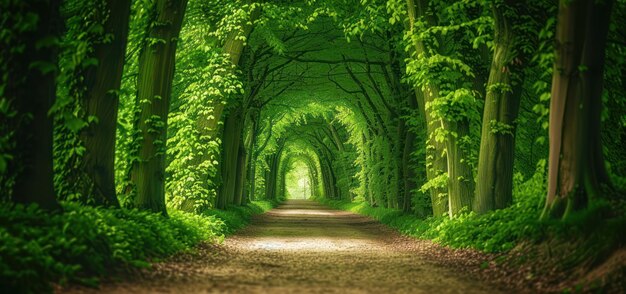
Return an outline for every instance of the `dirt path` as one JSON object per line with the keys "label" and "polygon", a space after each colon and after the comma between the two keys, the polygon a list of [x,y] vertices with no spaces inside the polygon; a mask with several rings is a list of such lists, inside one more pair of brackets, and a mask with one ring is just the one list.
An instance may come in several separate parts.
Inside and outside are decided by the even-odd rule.
{"label": "dirt path", "polygon": [[[110,293],[211,293],[217,292],[264,293],[485,293],[499,293],[498,289],[466,272],[463,266],[454,267],[438,265],[423,256],[432,247],[432,243],[401,237],[394,231],[368,218],[347,212],[330,209],[314,202],[303,200],[290,200],[276,209],[255,218],[250,226],[225,241],[223,245],[202,247],[195,253],[181,255],[170,261],[156,264],[152,269],[139,272],[137,276],[113,283],[107,283],[97,292]],[[92,289],[74,289],[81,293],[96,292]]]}

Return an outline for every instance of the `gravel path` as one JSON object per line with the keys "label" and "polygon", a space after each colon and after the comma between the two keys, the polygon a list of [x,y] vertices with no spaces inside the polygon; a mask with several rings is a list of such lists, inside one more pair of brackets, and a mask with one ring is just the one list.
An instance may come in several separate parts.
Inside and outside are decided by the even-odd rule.
{"label": "gravel path", "polygon": [[315,202],[303,200],[289,200],[279,207],[254,218],[250,226],[230,237],[221,245],[203,245],[194,253],[183,254],[165,262],[155,264],[150,270],[144,270],[116,282],[105,283],[99,290],[80,288],[69,291],[76,293],[227,293],[469,293],[500,293],[498,289],[468,271],[468,265],[445,266],[432,262],[428,255],[436,245],[429,242],[402,237],[395,231],[369,218],[347,212],[330,209]]}

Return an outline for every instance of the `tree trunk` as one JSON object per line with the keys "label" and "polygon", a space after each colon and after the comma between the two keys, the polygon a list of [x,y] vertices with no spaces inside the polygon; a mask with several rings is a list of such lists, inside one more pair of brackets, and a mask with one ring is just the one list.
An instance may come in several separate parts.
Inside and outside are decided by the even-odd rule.
{"label": "tree trunk", "polygon": [[250,183],[252,182],[253,174],[251,173],[253,169],[252,168],[251,158],[252,158],[252,149],[244,149],[243,160],[242,172],[244,173],[242,181],[242,203],[245,204],[245,203],[254,200],[250,196]]}
{"label": "tree trunk", "polygon": [[284,147],[284,141],[278,143],[278,148],[276,152],[266,158],[266,163],[267,161],[269,167],[269,171],[266,175],[266,179],[265,183],[266,187],[266,199],[275,200],[276,198],[276,192],[277,178],[280,161],[281,154]]}
{"label": "tree trunk", "polygon": [[243,202],[252,201],[254,196],[250,194],[253,189],[252,189],[251,185],[254,185],[254,161],[253,157],[254,151],[254,147],[256,144],[257,134],[256,132],[258,124],[258,118],[251,114],[251,124],[247,131],[247,136],[245,137],[244,164],[244,173],[245,173],[243,181]]}
{"label": "tree trunk", "polygon": [[280,174],[280,181],[278,186],[280,189],[278,195],[280,195],[279,199],[285,199],[286,197],[286,174],[285,167],[283,167],[283,168],[279,170]]}
{"label": "tree trunk", "polygon": [[331,177],[329,171],[330,170],[325,162],[321,162],[322,159],[320,159],[320,165],[321,169],[323,186],[324,189],[323,194],[324,192],[324,197],[328,199],[334,199],[335,196],[334,191],[332,187],[332,182]]}
{"label": "tree trunk", "polygon": [[90,191],[85,191],[86,195],[94,200],[95,204],[115,207],[119,207],[119,202],[116,195],[114,169],[117,117],[119,98],[118,98],[124,63],[124,59],[127,42],[131,0],[107,0],[106,5],[108,9],[108,18],[104,26],[104,32],[112,37],[111,42],[98,44],[95,49],[95,57],[98,61],[98,66],[90,69],[85,75],[85,83],[87,90],[85,98],[82,102],[87,117],[96,117],[97,121],[90,124],[88,128],[81,133],[81,139],[86,149],[84,160],[84,169],[92,184]]}
{"label": "tree trunk", "polygon": [[414,149],[414,144],[416,136],[413,132],[407,130],[406,134],[403,149],[402,159],[403,179],[403,202],[402,211],[409,213],[412,209],[412,191],[417,188],[416,181],[416,175],[414,170],[411,165],[411,154]]}
{"label": "tree trunk", "polygon": [[[421,88],[415,87],[415,91],[419,106],[425,118],[427,134],[426,151],[426,171],[428,182],[447,172],[447,159],[444,152],[445,148],[445,143],[436,141],[432,136],[437,128],[436,123],[429,112],[425,110],[426,103],[433,102],[437,97],[439,90],[433,86],[429,86],[423,92]],[[416,30],[415,23],[419,17],[425,17],[430,24],[434,22],[426,12],[427,2],[423,0],[406,0],[409,20],[409,30],[412,34]],[[440,216],[448,211],[447,187],[434,187],[430,189],[430,193],[433,210],[433,215]],[[416,54],[420,54],[425,53],[424,45],[419,41],[414,41],[413,45]]]}
{"label": "tree trunk", "polygon": [[249,200],[252,201],[256,199],[256,168],[257,166],[256,162],[257,158],[254,158],[254,153],[252,149],[250,152],[250,173],[248,177],[249,187]]}
{"label": "tree trunk", "polygon": [[606,43],[613,1],[578,0],[564,1],[560,2],[557,22],[556,43],[556,54],[551,94],[549,135],[550,141],[548,187],[547,202],[541,218],[554,217],[566,218],[571,211],[584,208],[591,198],[598,197],[598,193],[603,184],[610,184],[604,164],[600,135],[603,77]]}
{"label": "tree trunk", "polygon": [[[59,10],[60,6],[59,1],[47,0],[22,2],[14,1],[0,5],[7,10],[2,12],[12,18],[7,24],[12,25],[11,20],[16,22],[14,30],[8,32],[9,36],[1,39],[5,42],[0,48],[0,69],[2,69],[2,83],[7,83],[3,94],[0,88],[0,95],[6,97],[17,113],[16,118],[2,117],[3,123],[10,124],[9,130],[15,132],[14,158],[9,165],[9,173],[15,175],[12,200],[19,203],[35,203],[45,209],[59,209],[53,186],[53,156],[52,152],[53,136],[53,120],[48,114],[56,98],[56,87],[58,44],[61,22]],[[21,23],[19,17],[27,17],[29,14],[37,21],[33,24]],[[22,48],[22,52],[14,48]],[[52,39],[56,42],[45,41]]]}
{"label": "tree trunk", "polygon": [[216,207],[223,210],[227,205],[234,204],[236,196],[238,179],[238,166],[241,140],[243,125],[242,127],[243,114],[241,113],[242,109],[235,106],[225,119],[224,126],[224,136],[222,144],[222,158],[220,166],[222,181],[217,197],[217,203]]}
{"label": "tree trunk", "polygon": [[474,192],[474,182],[472,170],[467,161],[468,156],[467,151],[461,144],[461,139],[469,135],[469,123],[465,118],[460,121],[451,121],[445,122],[444,128],[451,133],[447,134],[446,145],[448,165],[448,188],[449,210],[449,216],[451,217],[457,214],[461,209],[466,208],[471,209],[472,199]]}
{"label": "tree trunk", "polygon": [[309,197],[315,198],[319,196],[318,193],[318,186],[319,184],[318,179],[318,175],[315,164],[311,158],[308,158],[307,162],[307,166],[309,170],[309,177],[310,193]]}
{"label": "tree trunk", "polygon": [[237,160],[237,171],[235,195],[234,204],[240,206],[245,204],[245,198],[243,197],[244,187],[246,180],[246,171],[245,167],[246,161],[246,157],[247,157],[245,148],[243,142],[240,142],[239,150]]}
{"label": "tree trunk", "polygon": [[507,5],[513,5],[506,2],[500,5],[494,5],[493,12],[495,24],[494,52],[487,87],[482,125],[482,129],[478,168],[478,174],[474,205],[474,212],[483,213],[491,210],[504,208],[512,204],[512,183],[515,145],[516,121],[518,115],[521,98],[524,71],[522,56],[517,47],[518,43],[515,35],[511,13],[514,9],[508,9]]}
{"label": "tree trunk", "polygon": [[141,140],[138,154],[139,160],[133,164],[131,172],[131,179],[135,186],[134,207],[167,214],[165,204],[165,161],[167,133],[167,120],[175,62],[176,47],[187,2],[186,0],[157,0],[154,5],[155,13],[155,18],[149,29],[147,41],[140,53],[137,92],[137,101],[140,111],[137,122]]}
{"label": "tree trunk", "polygon": [[279,155],[275,154],[271,156],[271,161],[269,175],[270,175],[269,179],[266,180],[266,188],[269,187],[269,189],[266,189],[266,198],[271,200],[275,200],[277,199],[276,194],[277,176],[278,162],[278,156]]}
{"label": "tree trunk", "polygon": [[[268,200],[274,199],[269,195],[273,195],[272,192],[271,186],[272,180],[271,182],[272,174],[271,176],[272,171],[271,170],[267,170],[264,172],[265,182],[265,199]],[[271,162],[271,161],[272,160],[268,161]]]}

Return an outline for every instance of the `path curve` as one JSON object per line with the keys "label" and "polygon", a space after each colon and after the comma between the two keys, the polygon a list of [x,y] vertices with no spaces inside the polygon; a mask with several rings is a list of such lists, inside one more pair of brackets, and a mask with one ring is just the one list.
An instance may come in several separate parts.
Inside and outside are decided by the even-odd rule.
{"label": "path curve", "polygon": [[290,200],[265,214],[254,217],[250,225],[229,238],[221,245],[205,245],[194,253],[181,255],[168,262],[158,263],[150,270],[142,270],[133,280],[105,284],[99,290],[87,289],[74,289],[75,293],[229,293],[461,293],[499,293],[498,289],[464,271],[462,266],[452,268],[436,264],[423,256],[424,246],[432,246],[432,243],[402,237],[395,231],[369,218],[348,212],[331,209],[315,202],[304,200]]}

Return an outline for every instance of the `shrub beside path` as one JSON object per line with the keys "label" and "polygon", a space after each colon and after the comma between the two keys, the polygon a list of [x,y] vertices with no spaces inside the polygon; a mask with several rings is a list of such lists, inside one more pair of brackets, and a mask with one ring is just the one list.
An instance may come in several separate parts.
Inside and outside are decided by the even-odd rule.
{"label": "shrub beside path", "polygon": [[249,226],[228,238],[220,245],[205,244],[192,252],[178,255],[173,258],[126,276],[119,281],[107,281],[98,289],[80,288],[62,289],[71,293],[153,293],[157,292],[196,293],[229,292],[254,293],[484,293],[499,293],[499,289],[475,273],[481,263],[480,258],[469,264],[461,261],[476,258],[461,258],[460,262],[447,264],[435,262],[435,256],[459,251],[449,251],[429,241],[418,240],[401,236],[395,231],[367,217],[343,211],[331,209],[318,203],[305,200],[289,200],[280,206],[262,215],[255,216]]}

